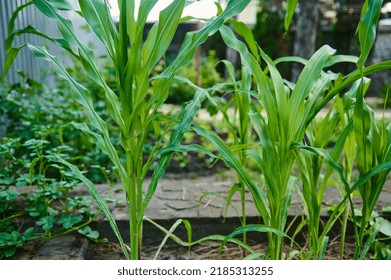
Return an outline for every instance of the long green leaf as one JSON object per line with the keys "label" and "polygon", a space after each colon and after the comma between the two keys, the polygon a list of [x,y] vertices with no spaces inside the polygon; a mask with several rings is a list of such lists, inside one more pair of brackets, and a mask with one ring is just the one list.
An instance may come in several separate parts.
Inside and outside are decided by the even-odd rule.
{"label": "long green leaf", "polygon": [[186,152],[193,152],[197,151],[209,156],[209,157],[217,159],[218,157],[202,146],[197,144],[191,144],[187,145],[169,145],[159,151],[158,156],[166,153],[175,152],[185,153]]}
{"label": "long green leaf", "polygon": [[299,77],[295,87],[289,100],[288,108],[288,112],[295,112],[294,116],[291,119],[288,135],[289,143],[293,140],[303,120],[304,110],[304,102],[307,97],[315,85],[321,73],[328,58],[332,56],[336,51],[330,47],[326,45],[319,49],[310,59],[305,66]]}
{"label": "long green leaf", "polygon": [[116,223],[107,205],[98,192],[94,184],[82,174],[78,168],[74,165],[66,161],[57,155],[50,155],[52,156],[47,156],[48,160],[58,163],[62,164],[68,167],[75,177],[77,178],[85,184],[88,190],[98,205],[99,209],[102,210],[105,215],[117,238],[120,243],[123,252],[126,258],[129,259],[129,254]]}
{"label": "long green leaf", "polygon": [[358,28],[358,36],[361,50],[361,54],[357,63],[358,68],[361,72],[364,68],[364,64],[366,60],[375,41],[377,24],[379,18],[380,12],[382,5],[383,0],[367,0],[363,7],[362,14]]}
{"label": "long green leaf", "polygon": [[79,0],[80,7],[84,18],[97,36],[104,44],[108,51],[108,52],[115,62],[117,56],[115,48],[119,43],[119,34],[114,24],[105,0]]}
{"label": "long green leaf", "polygon": [[[187,247],[199,244],[210,241],[224,241],[226,238],[226,236],[220,235],[213,235],[207,236],[195,241],[193,241],[190,243],[182,240],[177,236],[175,234],[171,233],[170,238],[177,243],[182,246],[186,246]],[[226,242],[230,242],[236,244],[249,251],[251,254],[256,253],[251,247],[239,240],[234,238],[232,238]],[[144,219],[155,226],[159,229],[166,234],[168,234],[168,230],[158,224],[152,220],[147,217],[144,217]]]}
{"label": "long green leaf", "polygon": [[[180,115],[178,124],[174,127],[173,132],[170,138],[169,146],[175,146],[180,144],[185,133],[189,130],[192,123],[195,117],[200,110],[202,101],[206,98],[205,91],[198,91],[195,96],[187,105],[182,111]],[[141,221],[147,207],[155,192],[158,182],[164,174],[172,158],[174,151],[168,151],[163,153],[159,160],[157,167],[155,168],[146,194],[143,203],[143,207],[139,217]]]}
{"label": "long green leaf", "polygon": [[54,38],[43,33],[38,30],[32,26],[30,25],[29,25],[24,28],[19,30],[16,30],[8,36],[5,42],[5,49],[7,50],[11,48],[16,36],[20,36],[26,34],[33,34],[46,39],[56,44],[70,53],[72,56],[77,57],[77,55],[73,50],[71,45],[65,40],[61,38]]}
{"label": "long green leaf", "polygon": [[362,72],[364,77],[365,76],[373,74],[382,71],[391,69],[391,60],[386,60],[388,61],[383,61],[369,66],[364,68],[363,72],[359,71],[358,69],[353,71],[345,77],[342,83],[338,83],[332,88],[329,91],[325,98],[322,99],[316,106],[314,114],[306,121],[308,125],[315,117],[330,101],[333,98],[338,94],[342,92],[343,90],[351,85],[356,81],[362,78]]}
{"label": "long green leaf", "polygon": [[220,252],[221,252],[225,244],[229,241],[234,237],[240,234],[241,234],[249,232],[253,232],[270,233],[278,236],[281,237],[290,239],[290,237],[285,233],[281,231],[271,227],[259,224],[247,224],[249,225],[242,226],[237,228],[230,234],[224,239],[220,247]]}
{"label": "long green leaf", "polygon": [[33,4],[33,2],[31,1],[27,2],[26,3],[19,6],[18,6],[12,14],[8,24],[8,36],[9,36],[14,32],[15,26],[15,22],[21,11],[25,9],[27,7]]}
{"label": "long green leaf", "polygon": [[221,154],[223,159],[227,165],[235,169],[238,173],[241,179],[244,183],[249,189],[253,196],[255,206],[266,224],[268,223],[270,217],[268,216],[270,215],[267,207],[266,200],[263,194],[260,190],[254,183],[238,158],[219,136],[215,133],[193,125],[193,130],[198,134],[203,137],[209,140],[217,149]]}
{"label": "long green leaf", "polygon": [[206,41],[207,38],[212,35],[223,25],[226,20],[231,18],[241,12],[248,4],[251,0],[232,0],[228,2],[226,9],[217,17],[213,20],[207,22],[206,24],[201,30],[187,33],[185,39],[179,52],[176,58],[170,66],[165,69],[161,76],[164,77],[170,77],[180,68],[189,63],[194,56],[197,47]]}
{"label": "long green leaf", "polygon": [[[266,111],[268,118],[268,122],[270,126],[275,128],[279,126],[277,123],[279,118],[278,115],[276,101],[276,97],[271,92],[267,77],[262,70],[256,58],[250,53],[245,44],[236,38],[233,32],[228,26],[223,26],[219,29],[223,39],[227,46],[239,52],[241,59],[242,64],[251,71],[255,78],[256,83],[258,88],[258,101],[262,104]],[[269,130],[272,139],[277,139],[277,134],[278,130],[274,129],[275,130]]]}
{"label": "long green leaf", "polygon": [[291,22],[295,12],[298,1],[299,0],[288,0],[287,5],[287,10],[284,22],[285,31],[288,32]]}
{"label": "long green leaf", "polygon": [[345,204],[346,200],[350,199],[350,198],[352,194],[357,188],[361,186],[367,182],[373,177],[380,173],[385,171],[389,172],[391,169],[391,160],[388,160],[384,162],[375,167],[370,170],[365,174],[361,176],[360,176],[359,180],[354,183],[352,187],[350,187],[348,192],[346,192],[344,197],[341,201],[333,211],[330,218],[326,224],[323,231],[322,236],[323,237],[330,231],[336,220],[335,217],[339,215],[340,213],[339,209],[340,210]]}
{"label": "long green leaf", "polygon": [[112,90],[108,86],[105,81],[96,64],[93,52],[80,41],[75,32],[71,21],[65,18],[61,14],[54,5],[53,5],[46,0],[33,0],[35,5],[44,15],[57,21],[58,27],[62,35],[71,45],[75,45],[79,50],[80,61],[89,77],[102,87],[105,91],[106,104],[108,111],[120,128],[123,128],[123,121],[120,113],[121,109],[118,98]]}
{"label": "long green leaf", "polygon": [[6,55],[4,67],[3,72],[1,79],[1,81],[5,81],[7,74],[9,71],[19,53],[19,51],[25,47],[26,45],[27,44],[20,45],[22,46],[11,48],[6,50]]}
{"label": "long green leaf", "polygon": [[190,230],[190,235],[188,235],[189,242],[191,245],[191,230],[190,223],[186,220],[178,219],[167,232],[165,236],[161,242],[155,254],[154,259],[155,260],[157,260],[161,250],[167,241],[168,239],[173,233],[178,226],[183,222],[185,225],[186,229],[190,229],[188,230],[188,234]]}
{"label": "long green leaf", "polygon": [[69,82],[76,101],[80,104],[86,109],[91,122],[94,127],[102,134],[103,140],[104,150],[118,169],[121,179],[125,180],[126,176],[126,173],[120,161],[116,150],[110,140],[106,123],[102,119],[96,112],[93,107],[91,98],[90,94],[87,89],[75,81],[69,74],[59,59],[51,55],[43,48],[27,44],[30,50],[38,57],[52,62],[61,75]]}
{"label": "long green leaf", "polygon": [[243,37],[248,46],[252,54],[257,58],[260,56],[258,49],[258,47],[254,37],[253,33],[248,25],[245,24],[245,23],[234,20],[229,20],[228,23],[232,25],[236,33],[242,37]]}
{"label": "long green leaf", "polygon": [[155,65],[164,54],[169,46],[173,37],[178,26],[185,3],[185,0],[175,0],[165,9],[161,12],[159,16],[159,20],[156,26],[156,33],[154,33],[154,36],[149,35],[144,45],[142,53],[142,58],[145,62],[145,67],[148,73]]}

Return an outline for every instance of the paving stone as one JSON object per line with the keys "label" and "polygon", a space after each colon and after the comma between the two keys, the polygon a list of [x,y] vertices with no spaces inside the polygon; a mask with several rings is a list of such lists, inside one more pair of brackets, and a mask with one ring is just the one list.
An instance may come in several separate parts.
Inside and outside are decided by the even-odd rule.
{"label": "paving stone", "polygon": [[[216,218],[224,215],[226,201],[223,198],[211,195],[205,195],[206,192],[214,192],[227,197],[234,181],[222,181],[216,176],[200,177],[198,180],[185,178],[176,179],[164,178],[159,183],[154,196],[151,201],[147,209],[146,215],[151,218],[163,220],[166,219],[204,217]],[[123,200],[122,207],[111,203],[110,207],[116,220],[128,220],[128,210],[125,203],[125,192],[114,192],[122,186],[118,185],[111,187],[107,185],[103,185],[98,188],[105,196]],[[325,210],[321,215],[328,216],[327,207],[339,203],[341,199],[340,191],[334,187],[328,187],[324,195],[323,205]],[[383,191],[380,196],[376,210],[379,211],[383,206],[391,204],[391,180],[385,184]],[[302,203],[301,197],[296,193],[294,193],[289,214],[294,216],[303,214]],[[254,204],[250,193],[246,192],[246,208],[247,216],[252,217],[257,217],[258,213]],[[231,202],[238,210],[241,214],[241,203],[240,194],[236,193],[232,198]],[[233,217],[238,216],[237,212],[231,207],[228,208],[227,217]],[[360,198],[354,198],[355,205],[360,206]],[[146,180],[144,188],[146,190],[150,180]],[[198,200],[204,195],[200,206]]]}
{"label": "paving stone", "polygon": [[205,208],[201,207],[198,210],[198,218],[219,218],[223,217],[224,213],[224,208],[210,207]]}
{"label": "paving stone", "polygon": [[214,207],[221,208],[225,207],[226,201],[226,200],[220,197],[213,195],[207,195],[209,196],[204,196],[202,200],[201,201],[202,206],[203,204],[203,208],[207,208],[209,206]]}
{"label": "paving stone", "polygon": [[149,218],[153,220],[168,219],[166,220],[175,218],[176,214],[172,211],[171,211],[167,208],[165,209],[147,209],[145,215]]}
{"label": "paving stone", "polygon": [[170,208],[176,210],[174,211],[178,211],[194,209],[198,208],[198,204],[193,202],[177,200],[175,201],[170,201],[166,202],[166,205]]}

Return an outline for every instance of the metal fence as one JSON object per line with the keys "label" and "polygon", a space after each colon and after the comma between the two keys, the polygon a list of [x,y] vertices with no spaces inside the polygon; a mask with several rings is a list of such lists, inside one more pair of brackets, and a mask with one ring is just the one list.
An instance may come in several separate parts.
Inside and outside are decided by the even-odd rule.
{"label": "metal fence", "polygon": [[[31,77],[41,81],[53,82],[47,75],[48,70],[50,69],[49,62],[35,58],[33,54],[26,48],[26,49],[21,50],[7,76],[7,81],[13,83],[19,80],[18,72],[20,71]],[[29,25],[33,26],[37,29],[44,33],[54,37],[58,37],[57,27],[53,20],[48,19],[43,15],[32,5],[22,11],[15,21],[15,29],[21,29]],[[8,24],[14,10],[19,6],[29,1],[27,0],[0,0],[0,42],[1,46],[0,51],[0,60],[1,70],[0,74],[3,74],[5,57],[4,42],[8,35]],[[16,38],[14,42],[15,46],[28,42],[34,44],[45,44],[54,55],[62,54],[60,48],[50,43],[46,40],[35,35],[28,34]]]}

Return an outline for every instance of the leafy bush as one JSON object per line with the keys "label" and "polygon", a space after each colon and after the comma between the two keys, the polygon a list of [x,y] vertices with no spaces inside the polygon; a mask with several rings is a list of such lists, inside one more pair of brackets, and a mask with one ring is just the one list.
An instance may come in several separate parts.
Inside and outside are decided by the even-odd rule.
{"label": "leafy bush", "polygon": [[[97,212],[91,208],[91,199],[69,195],[74,186],[80,185],[80,181],[76,179],[59,166],[52,165],[45,159],[45,155],[60,154],[66,158],[70,156],[66,154],[71,150],[64,146],[49,148],[49,141],[33,139],[22,142],[20,138],[1,138],[0,143],[0,235],[0,259],[10,257],[16,253],[16,249],[21,247],[29,241],[39,239],[49,239],[67,233],[80,230],[88,236],[92,235],[85,228],[94,218]],[[57,176],[53,177],[47,173],[53,173]],[[26,153],[21,154],[20,148]],[[57,173],[49,171],[56,169]]]}
{"label": "leafy bush", "polygon": [[[4,128],[5,135],[0,140],[0,259],[11,257],[15,254],[16,250],[32,240],[46,240],[68,232],[77,231],[91,238],[97,238],[99,234],[86,226],[94,219],[96,211],[91,208],[91,199],[69,195],[74,186],[80,185],[80,181],[76,179],[63,168],[49,163],[45,157],[51,155],[59,155],[87,170],[91,178],[97,182],[104,182],[116,172],[111,172],[107,157],[98,152],[98,147],[87,137],[79,133],[73,124],[86,121],[85,112],[77,108],[66,87],[51,90],[44,85],[26,77],[23,73],[19,73],[21,77],[21,82],[6,86],[2,85],[1,91],[0,114],[6,122],[1,124]],[[87,156],[83,157],[78,156],[80,152],[84,152]],[[27,223],[29,227],[22,226]]]}
{"label": "leafy bush", "polygon": [[[106,155],[99,152],[97,145],[87,136],[79,133],[79,131],[73,124],[86,122],[87,118],[85,112],[78,107],[76,102],[72,98],[68,87],[61,83],[58,89],[50,89],[45,85],[25,76],[23,73],[19,73],[21,77],[21,82],[14,84],[2,86],[0,100],[0,115],[7,121],[1,125],[5,128],[5,137],[10,138],[18,139],[19,145],[17,150],[14,150],[13,164],[24,159],[28,158],[31,152],[24,143],[33,139],[46,141],[45,146],[48,149],[52,149],[66,145],[69,160],[88,171],[89,175],[94,182],[106,182],[109,177],[115,180],[115,172],[113,172],[113,166]],[[86,154],[86,157],[79,157],[80,153]],[[76,73],[78,68],[72,68]],[[105,172],[101,171],[103,166]],[[106,114],[102,111],[102,115]]]}

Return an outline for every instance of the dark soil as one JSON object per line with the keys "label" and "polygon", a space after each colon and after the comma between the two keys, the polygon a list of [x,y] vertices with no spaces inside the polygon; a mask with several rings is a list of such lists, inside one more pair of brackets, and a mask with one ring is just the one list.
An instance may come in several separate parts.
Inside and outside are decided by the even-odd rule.
{"label": "dark soil", "polygon": [[[156,259],[161,260],[236,260],[240,260],[244,258],[247,252],[240,246],[233,244],[227,244],[219,256],[220,242],[207,242],[200,245],[196,245],[191,248],[184,247],[176,244],[168,244],[163,247]],[[86,259],[93,260],[118,260],[125,259],[119,245],[111,242],[107,243],[98,243],[92,242],[89,246],[86,256]],[[337,241],[332,241],[329,245],[325,257],[326,260],[340,260],[340,243]],[[145,244],[141,254],[141,259],[148,260],[154,259],[160,244]],[[355,244],[351,242],[347,242],[345,245],[345,253],[343,259],[353,259]],[[266,249],[266,244],[262,243],[258,244],[254,242],[249,242],[254,250],[258,252],[264,252]],[[286,256],[291,250],[287,244],[285,247]],[[301,258],[300,254],[298,254],[292,258],[297,260]]]}

